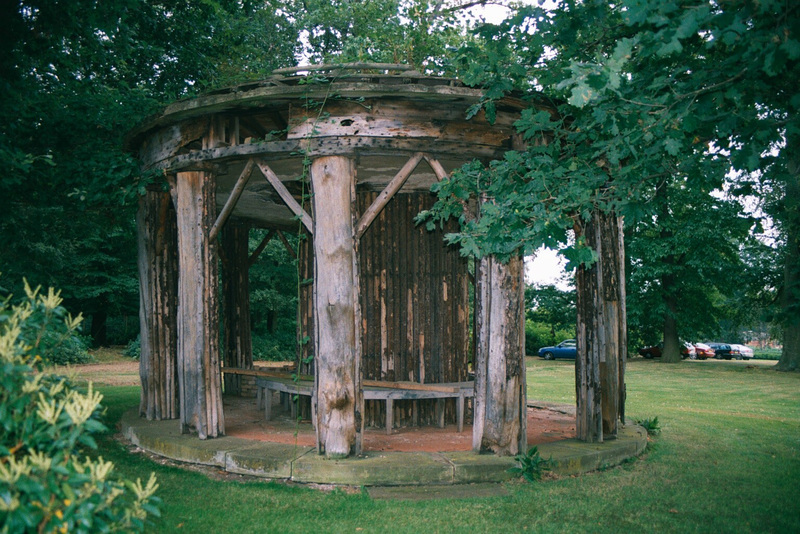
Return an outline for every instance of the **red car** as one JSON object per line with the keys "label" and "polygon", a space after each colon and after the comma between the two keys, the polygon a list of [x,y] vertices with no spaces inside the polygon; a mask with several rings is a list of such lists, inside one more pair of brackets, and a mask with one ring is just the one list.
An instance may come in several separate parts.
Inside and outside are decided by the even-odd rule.
{"label": "red car", "polygon": [[695,343],[694,345],[696,353],[697,358],[702,360],[715,357],[715,350],[707,344],[701,343]]}
{"label": "red car", "polygon": [[[662,357],[663,341],[657,345],[639,349],[638,353],[647,359],[651,359],[655,357]],[[693,345],[685,342],[682,342],[681,354],[683,358],[696,359],[697,355],[696,351]]]}

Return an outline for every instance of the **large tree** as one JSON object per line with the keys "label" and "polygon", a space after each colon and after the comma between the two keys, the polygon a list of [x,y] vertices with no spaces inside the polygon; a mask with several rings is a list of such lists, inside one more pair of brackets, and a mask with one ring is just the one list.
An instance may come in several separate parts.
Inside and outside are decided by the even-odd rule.
{"label": "large tree", "polygon": [[3,3],[0,8],[4,29],[0,36],[0,158],[5,173],[0,185],[0,232],[4,236],[0,264],[5,286],[17,291],[26,275],[32,283],[62,287],[67,304],[92,316],[92,333],[103,342],[105,318],[110,314],[133,314],[137,304],[134,219],[136,199],[152,176],[139,176],[135,159],[123,149],[124,134],[161,104],[202,89],[266,76],[274,68],[292,64],[298,34],[282,2],[222,0],[211,2],[131,0],[71,0],[21,0]]}
{"label": "large tree", "polygon": [[[523,245],[529,251],[541,245],[559,246],[576,220],[585,222],[596,210],[623,215],[629,223],[657,216],[659,187],[664,181],[682,183],[688,192],[699,194],[724,187],[727,172],[738,169],[780,192],[772,213],[782,228],[785,268],[783,288],[784,351],[781,368],[797,368],[800,353],[798,213],[798,166],[795,151],[800,133],[798,126],[800,55],[800,6],[777,0],[718,2],[706,0],[625,0],[615,3],[598,0],[560,0],[553,9],[526,7],[500,26],[484,26],[479,33],[480,42],[465,49],[461,57],[462,78],[487,88],[484,106],[490,116],[496,98],[516,88],[551,106],[552,113],[533,106],[516,125],[529,142],[526,152],[513,152],[487,170],[472,166],[439,186],[440,202],[434,217],[459,216],[459,205],[467,196],[485,194],[503,201],[499,208],[475,221],[464,221],[462,232],[451,237],[469,251],[505,254]],[[572,260],[590,263],[595,259],[579,238],[571,252]],[[543,89],[548,98],[530,92]]]}
{"label": "large tree", "polygon": [[748,268],[739,251],[749,236],[754,221],[742,213],[742,207],[737,201],[718,198],[706,192],[687,190],[682,182],[664,180],[652,201],[657,204],[654,216],[630,224],[626,236],[628,263],[628,303],[629,337],[632,343],[655,344],[663,340],[662,361],[674,362],[681,361],[680,340],[699,341],[712,339],[718,334],[720,320],[733,318],[737,307],[748,307],[742,303],[734,306],[723,297],[737,292],[745,280],[742,275]]}

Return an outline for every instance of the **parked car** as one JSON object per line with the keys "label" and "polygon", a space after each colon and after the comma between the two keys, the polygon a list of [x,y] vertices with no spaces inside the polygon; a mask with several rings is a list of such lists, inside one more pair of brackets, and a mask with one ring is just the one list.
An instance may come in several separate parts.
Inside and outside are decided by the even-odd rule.
{"label": "parked car", "polygon": [[575,359],[577,355],[576,339],[568,339],[555,346],[539,348],[538,355],[546,360],[553,360],[557,358],[568,358]]}
{"label": "parked car", "polygon": [[[745,356],[740,349],[741,345],[723,343],[713,342],[706,343],[715,350],[715,358],[720,359],[727,359],[725,360],[735,359],[739,360],[753,357],[751,356]],[[748,351],[752,354],[752,348]],[[748,350],[748,347],[744,348]]]}
{"label": "parked car", "polygon": [[753,358],[754,354],[753,349],[747,346],[738,344],[732,344],[731,347],[739,350],[741,358],[738,359],[744,359],[748,360]]}
{"label": "parked car", "polygon": [[703,343],[694,343],[696,354],[697,358],[703,360],[715,357],[715,350],[708,345]]}
{"label": "parked car", "polygon": [[[663,349],[663,341],[654,346],[645,347],[638,350],[638,353],[647,359],[651,359],[657,357],[661,358]],[[682,358],[696,359],[697,357],[696,350],[692,344],[685,342],[681,342],[682,344],[681,352]]]}

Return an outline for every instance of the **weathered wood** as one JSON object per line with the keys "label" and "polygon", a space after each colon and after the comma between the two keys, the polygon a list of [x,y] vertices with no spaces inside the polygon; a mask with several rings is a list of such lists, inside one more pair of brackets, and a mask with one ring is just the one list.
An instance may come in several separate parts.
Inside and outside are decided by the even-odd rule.
{"label": "weathered wood", "polygon": [[430,166],[439,181],[443,180],[449,176],[448,174],[440,162],[429,154],[425,154],[425,160]]}
{"label": "weathered wood", "polygon": [[359,70],[365,69],[368,70],[375,70],[398,71],[402,72],[414,70],[414,67],[410,65],[387,63],[357,62],[337,64],[319,64],[282,68],[273,70],[271,74],[294,74],[300,72],[336,71]]}
{"label": "weathered wood", "polygon": [[222,409],[219,356],[218,307],[217,289],[218,285],[216,243],[208,239],[210,227],[215,219],[214,185],[210,176],[201,172],[187,172],[176,175],[176,207],[178,227],[178,254],[180,269],[178,285],[178,340],[177,349],[181,426],[182,432],[196,432],[201,439],[224,435],[224,418]]}
{"label": "weathered wood", "polygon": [[[253,364],[251,329],[248,243],[249,241],[249,225],[243,222],[229,220],[222,229],[222,277],[223,315],[224,347],[223,360],[225,366],[250,368]],[[236,395],[241,394],[241,378],[236,375],[226,375],[224,379],[225,393]]]}
{"label": "weathered wood", "polygon": [[590,442],[600,442],[616,436],[624,399],[624,360],[626,356],[625,338],[624,275],[621,252],[623,236],[617,216],[594,212],[589,221],[581,221],[575,229],[597,253],[597,261],[590,267],[580,266],[576,274],[578,319],[577,324],[576,392],[577,408],[576,432],[579,439]]}
{"label": "weathered wood", "polygon": [[[415,225],[413,219],[420,211],[430,208],[435,199],[430,193],[407,193],[403,191],[394,196],[363,235],[359,245],[363,349],[362,369],[365,380],[406,381],[428,384],[465,381],[468,373],[470,316],[469,310],[468,261],[459,254],[457,248],[445,246],[442,233],[455,230],[450,227],[429,232],[422,226]],[[458,413],[456,403],[448,399],[442,412],[432,401],[416,400],[393,403],[395,413],[391,421],[399,426],[438,423],[440,415],[444,415],[446,422],[456,422]],[[366,426],[381,426],[385,420],[383,403],[366,402],[364,416]],[[372,190],[358,193],[359,210],[363,212],[376,201],[377,193]]]}
{"label": "weathered wood", "polygon": [[262,240],[251,255],[249,256],[248,261],[249,266],[252,266],[258,259],[258,258],[263,251],[271,240],[276,234],[278,230],[272,229],[267,234]]}
{"label": "weathered wood", "polygon": [[179,414],[176,377],[177,326],[177,285],[178,277],[176,217],[169,192],[149,190],[139,200],[139,207],[137,215],[138,263],[140,291],[140,338],[141,342],[140,373],[142,387],[139,413],[150,420],[177,419]]}
{"label": "weathered wood", "polygon": [[372,223],[377,215],[383,210],[386,205],[402,187],[405,182],[414,170],[424,155],[418,152],[409,159],[375,200],[366,210],[361,216],[356,227],[356,239],[360,239],[365,231]]}
{"label": "weathered wood", "polygon": [[[248,157],[258,157],[267,162],[290,159],[299,153],[307,154],[309,158],[336,155],[355,157],[360,154],[367,153],[372,156],[394,156],[428,150],[432,141],[428,138],[407,138],[366,137],[354,135],[343,135],[337,137],[313,139],[304,138],[281,141],[266,141],[212,149],[197,150],[186,153],[176,153],[157,160],[143,160],[146,169],[158,169],[170,172],[189,170],[209,162],[222,162]],[[442,157],[463,159],[466,153],[473,158],[488,160],[501,158],[507,147],[500,145],[488,145],[458,141],[442,140],[436,142],[436,153]]]}
{"label": "weathered wood", "polygon": [[220,212],[210,231],[209,239],[213,241],[216,237],[221,227],[227,220],[234,208],[237,202],[245,188],[250,178],[254,165],[254,161],[251,157],[247,162],[227,200],[223,208]]}
{"label": "weathered wood", "polygon": [[278,236],[288,254],[294,259],[298,258],[297,252],[291,245],[285,236],[284,233],[279,230],[277,233]]}
{"label": "weathered wood", "polygon": [[259,162],[258,166],[264,176],[273,187],[290,210],[298,216],[309,233],[313,234],[313,222],[311,218],[289,192],[274,172],[264,162]]}
{"label": "weathered wood", "polygon": [[506,265],[491,257],[485,257],[477,261],[476,292],[476,320],[477,342],[475,358],[475,408],[473,428],[473,450],[477,452],[492,451],[498,455],[514,455],[526,450],[526,407],[524,347],[524,293],[523,262],[521,257],[512,257]]}
{"label": "weathered wood", "polygon": [[363,404],[361,388],[360,361],[361,347],[357,260],[354,236],[355,215],[352,208],[355,201],[355,165],[352,159],[340,157],[328,157],[315,160],[310,167],[313,194],[315,271],[314,315],[316,330],[316,407],[318,452],[329,458],[340,458],[361,452],[361,412]]}

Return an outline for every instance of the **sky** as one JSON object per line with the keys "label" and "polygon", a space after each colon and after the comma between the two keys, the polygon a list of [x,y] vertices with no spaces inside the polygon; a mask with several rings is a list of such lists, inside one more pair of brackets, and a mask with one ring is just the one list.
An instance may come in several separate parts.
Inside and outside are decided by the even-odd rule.
{"label": "sky", "polygon": [[567,289],[567,285],[561,279],[565,273],[566,260],[556,252],[545,248],[540,248],[534,256],[529,256],[525,258],[525,274],[526,282],[530,284],[543,285],[556,285],[562,290]]}

